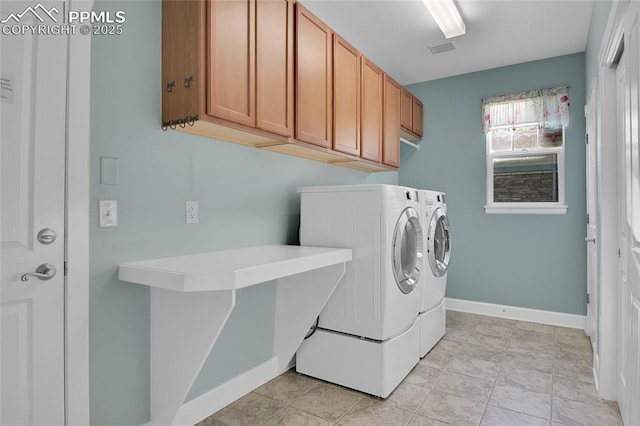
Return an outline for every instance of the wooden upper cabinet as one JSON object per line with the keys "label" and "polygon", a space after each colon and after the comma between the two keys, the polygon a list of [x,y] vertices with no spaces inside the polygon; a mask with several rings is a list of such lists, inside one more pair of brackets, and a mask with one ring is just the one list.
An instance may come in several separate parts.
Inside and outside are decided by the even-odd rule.
{"label": "wooden upper cabinet", "polygon": [[401,136],[410,141],[417,141],[421,139],[423,135],[423,106],[422,102],[405,89],[402,89],[401,112]]}
{"label": "wooden upper cabinet", "polygon": [[332,148],[332,37],[333,33],[330,28],[299,3],[296,3],[296,63],[295,67],[296,83],[296,98],[295,139],[327,148]]}
{"label": "wooden upper cabinet", "polygon": [[293,136],[293,83],[294,79],[293,68],[293,2],[285,0],[256,0],[256,128],[286,136]]}
{"label": "wooden upper cabinet", "polygon": [[384,94],[383,98],[384,102],[383,121],[383,125],[382,162],[387,165],[395,167],[399,167],[400,161],[400,138],[401,116],[402,87],[385,73],[384,78]]}
{"label": "wooden upper cabinet", "polygon": [[364,56],[361,59],[361,130],[361,157],[373,161],[380,162],[382,158],[382,129],[383,95],[383,86],[384,74],[380,68],[379,68]]}
{"label": "wooden upper cabinet", "polygon": [[334,64],[333,71],[333,149],[345,153],[360,156],[360,150],[360,52],[334,32],[333,53]]}
{"label": "wooden upper cabinet", "polygon": [[412,131],[412,126],[413,116],[412,112],[413,96],[406,89],[402,89],[401,110],[401,127],[410,132]]}
{"label": "wooden upper cabinet", "polygon": [[421,139],[423,135],[423,105],[421,101],[414,96],[412,106],[412,127],[413,133],[417,135]]}
{"label": "wooden upper cabinet", "polygon": [[207,106],[207,114],[241,124],[254,127],[255,123],[255,10],[254,0],[245,0],[241,1],[208,1],[208,37],[207,63],[209,67]]}

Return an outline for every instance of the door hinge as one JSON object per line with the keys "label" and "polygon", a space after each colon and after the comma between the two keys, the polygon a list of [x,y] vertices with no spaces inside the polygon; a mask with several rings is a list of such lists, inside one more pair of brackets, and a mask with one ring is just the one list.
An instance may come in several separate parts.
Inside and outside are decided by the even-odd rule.
{"label": "door hinge", "polygon": [[622,249],[618,248],[618,258],[622,257],[621,256],[621,250]]}
{"label": "door hinge", "polygon": [[63,264],[63,270],[65,278],[67,276],[68,266],[67,262],[65,261]]}
{"label": "door hinge", "polygon": [[590,216],[587,212],[586,217],[586,224],[590,224]]}
{"label": "door hinge", "polygon": [[590,295],[591,294],[587,293],[586,298],[586,303],[589,304],[590,302]]}
{"label": "door hinge", "polygon": [[587,134],[589,133],[585,134],[585,144],[588,144],[589,142],[589,134]]}

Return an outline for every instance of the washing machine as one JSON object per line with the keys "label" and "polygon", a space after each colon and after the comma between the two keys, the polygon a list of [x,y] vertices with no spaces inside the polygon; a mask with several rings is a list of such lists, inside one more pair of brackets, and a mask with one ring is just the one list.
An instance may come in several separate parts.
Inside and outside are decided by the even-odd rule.
{"label": "washing machine", "polygon": [[423,231],[424,263],[420,281],[421,294],[418,319],[420,339],[420,357],[424,357],[444,335],[446,330],[446,315],[444,298],[446,289],[448,269],[451,251],[450,231],[447,213],[446,194],[438,191],[419,190],[418,194],[420,218]]}
{"label": "washing machine", "polygon": [[352,248],[354,259],[346,264],[345,275],[327,302],[319,317],[312,335],[303,342],[297,353],[296,368],[298,372],[356,389],[385,399],[419,361],[419,332],[417,320],[421,295],[419,285],[424,262],[422,249],[424,241],[416,189],[389,185],[349,185],[341,186],[299,188],[301,199],[300,245]]}

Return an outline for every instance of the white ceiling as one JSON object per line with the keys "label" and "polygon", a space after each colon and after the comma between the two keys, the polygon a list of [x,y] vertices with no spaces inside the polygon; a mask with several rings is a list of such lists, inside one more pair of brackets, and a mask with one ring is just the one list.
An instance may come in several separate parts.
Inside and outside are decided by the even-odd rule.
{"label": "white ceiling", "polygon": [[[421,0],[299,0],[310,10],[399,82],[404,85],[508,65],[585,51],[592,9],[594,0],[454,0],[466,25],[466,35],[446,40]],[[453,42],[456,50],[433,55],[428,47],[449,42]]]}

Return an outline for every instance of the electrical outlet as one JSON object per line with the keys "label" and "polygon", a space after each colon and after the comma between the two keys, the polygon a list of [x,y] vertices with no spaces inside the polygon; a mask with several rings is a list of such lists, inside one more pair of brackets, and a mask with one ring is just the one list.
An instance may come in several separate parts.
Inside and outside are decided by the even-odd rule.
{"label": "electrical outlet", "polygon": [[198,223],[199,219],[198,208],[198,201],[186,201],[186,223],[189,224],[194,224]]}

